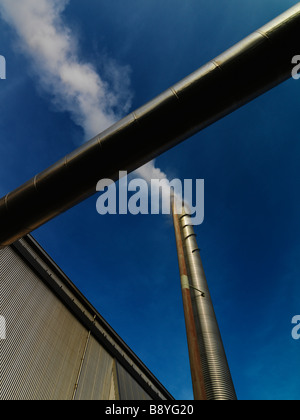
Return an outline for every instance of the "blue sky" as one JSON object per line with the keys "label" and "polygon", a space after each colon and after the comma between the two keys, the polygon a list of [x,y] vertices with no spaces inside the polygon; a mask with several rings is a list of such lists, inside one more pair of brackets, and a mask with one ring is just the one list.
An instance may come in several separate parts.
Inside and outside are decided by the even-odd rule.
{"label": "blue sky", "polygon": [[[300,81],[290,80],[158,158],[155,164],[171,178],[205,179],[205,221],[196,231],[206,273],[237,393],[239,399],[300,399],[299,350],[300,342],[291,340],[292,317],[300,313],[300,278],[299,166],[300,146],[298,129]],[[118,333],[177,399],[192,399],[192,393],[174,233],[171,220],[165,216],[99,216],[96,211],[96,195],[38,230],[33,235]],[[125,109],[134,110],[296,3],[288,0],[211,0],[163,0],[114,0],[109,2],[100,0],[70,0],[61,15],[62,22],[77,43],[77,52],[79,63],[90,63],[119,102],[110,108],[118,115],[123,115]],[[80,145],[86,138],[87,132],[72,109],[62,106],[62,98],[46,88],[50,70],[35,62],[35,53],[25,51],[14,26],[7,23],[7,19],[0,21],[0,53],[7,59],[7,80],[0,81],[0,196],[6,194]],[[8,1],[0,0],[0,10]],[[19,0],[14,0],[17,13]]]}

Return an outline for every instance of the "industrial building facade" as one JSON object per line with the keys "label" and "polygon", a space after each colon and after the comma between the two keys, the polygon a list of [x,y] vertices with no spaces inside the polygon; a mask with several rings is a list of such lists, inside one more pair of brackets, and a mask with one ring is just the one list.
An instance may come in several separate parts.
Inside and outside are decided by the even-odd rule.
{"label": "industrial building facade", "polygon": [[[123,400],[172,399],[172,397],[32,238],[26,235],[94,194],[98,180],[109,179],[117,181],[121,169],[130,173],[166,151],[290,78],[293,71],[291,60],[297,50],[300,28],[300,2],[290,9],[193,73],[53,165],[35,176],[20,187],[0,199],[0,399],[119,399]],[[178,223],[177,245],[181,264],[181,281],[185,305],[190,354],[196,360],[190,365],[198,399],[237,399],[194,233],[183,214]]]}
{"label": "industrial building facade", "polygon": [[0,250],[0,313],[2,321],[3,336],[0,342],[0,400],[168,400],[173,398],[154,376],[107,323],[31,236],[27,236],[12,245]]}

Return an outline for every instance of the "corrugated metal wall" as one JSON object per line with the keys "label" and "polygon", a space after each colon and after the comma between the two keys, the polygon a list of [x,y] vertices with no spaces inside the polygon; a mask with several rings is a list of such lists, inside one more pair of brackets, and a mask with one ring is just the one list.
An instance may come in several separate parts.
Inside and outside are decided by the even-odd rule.
{"label": "corrugated metal wall", "polygon": [[44,283],[13,249],[10,247],[0,251],[0,316],[6,321],[6,340],[0,340],[0,400],[84,400],[133,399],[150,399],[149,395],[142,388],[122,366],[111,356]]}
{"label": "corrugated metal wall", "polygon": [[1,281],[1,314],[6,320],[6,340],[0,342],[1,367],[0,399],[71,399],[72,397],[87,334],[85,328],[81,325],[55,296],[10,248],[6,248],[1,253],[0,263]]}
{"label": "corrugated metal wall", "polygon": [[121,400],[135,400],[133,399],[142,400],[151,400],[150,396],[146,394],[142,388],[131,376],[118,362],[117,365],[117,374],[119,391]]}
{"label": "corrugated metal wall", "polygon": [[116,395],[115,382],[113,376],[113,370],[114,360],[99,344],[93,337],[90,337],[79,380],[78,388],[75,397],[76,400],[103,400],[116,399]]}

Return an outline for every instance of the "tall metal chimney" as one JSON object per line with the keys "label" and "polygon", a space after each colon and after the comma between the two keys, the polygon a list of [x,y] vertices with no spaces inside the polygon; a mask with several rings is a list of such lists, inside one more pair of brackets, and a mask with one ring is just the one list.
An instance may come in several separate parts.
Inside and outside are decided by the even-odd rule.
{"label": "tall metal chimney", "polygon": [[[204,382],[205,396],[207,400],[237,400],[236,394],[223,344],[212,301],[203,267],[197,242],[195,233],[190,218],[190,213],[185,206],[181,215],[176,215],[173,206],[173,214],[175,229],[175,233],[179,226],[180,234],[176,233],[177,247],[178,249],[178,242],[182,241],[183,245],[185,265],[186,265],[188,278],[186,281],[186,286],[190,292],[193,311],[193,316],[189,320],[192,324],[195,323],[198,343],[198,350],[200,355],[202,374],[201,380]],[[194,368],[191,362],[191,370]]]}
{"label": "tall metal chimney", "polygon": [[177,249],[181,284],[186,330],[189,354],[191,372],[194,396],[194,400],[207,400],[205,387],[203,370],[198,343],[197,332],[192,301],[191,297],[191,293],[186,262],[182,237],[182,232],[179,218],[175,210],[175,202],[173,202],[173,217]]}

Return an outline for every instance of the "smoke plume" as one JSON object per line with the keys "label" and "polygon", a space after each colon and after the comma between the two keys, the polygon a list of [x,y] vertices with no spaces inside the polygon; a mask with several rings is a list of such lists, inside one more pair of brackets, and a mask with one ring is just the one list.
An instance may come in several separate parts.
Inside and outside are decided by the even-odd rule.
{"label": "smoke plume", "polygon": [[110,126],[130,109],[132,96],[129,87],[128,67],[119,66],[111,60],[106,60],[107,72],[110,77],[110,83],[100,77],[93,65],[80,59],[78,41],[64,21],[62,14],[70,0],[0,0],[0,10],[2,17],[17,33],[20,47],[30,59],[35,74],[38,78],[39,86],[52,96],[52,101],[59,110],[69,112],[74,122],[83,128],[87,140]]}
{"label": "smoke plume", "polygon": [[[86,140],[90,139],[110,126],[130,110],[132,96],[130,89],[129,67],[119,66],[111,59],[105,59],[104,72],[107,77],[105,79],[98,74],[94,66],[80,59],[78,40],[63,19],[63,13],[70,0],[0,0],[0,10],[2,18],[14,29],[18,36],[19,45],[25,55],[29,58],[40,87],[49,94],[58,110],[69,112],[74,122],[83,128]],[[150,184],[152,179],[167,180],[166,174],[156,167],[154,160],[135,172]]]}

